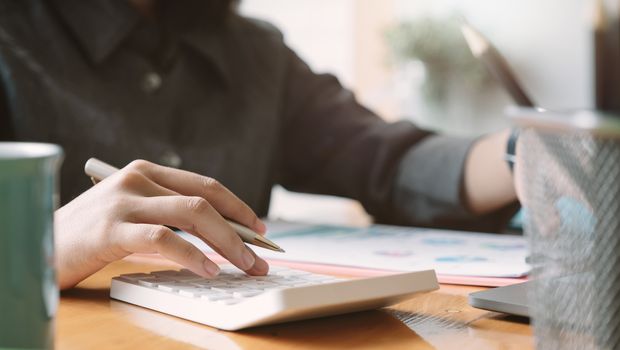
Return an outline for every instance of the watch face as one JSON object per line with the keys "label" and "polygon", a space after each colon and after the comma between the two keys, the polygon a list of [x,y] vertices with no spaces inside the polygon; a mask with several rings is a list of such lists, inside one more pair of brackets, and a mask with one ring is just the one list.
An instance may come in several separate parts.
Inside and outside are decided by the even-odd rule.
{"label": "watch face", "polygon": [[506,147],[506,153],[505,158],[511,171],[513,171],[513,168],[516,161],[516,148],[518,137],[519,137],[520,129],[516,128],[513,128],[508,139]]}

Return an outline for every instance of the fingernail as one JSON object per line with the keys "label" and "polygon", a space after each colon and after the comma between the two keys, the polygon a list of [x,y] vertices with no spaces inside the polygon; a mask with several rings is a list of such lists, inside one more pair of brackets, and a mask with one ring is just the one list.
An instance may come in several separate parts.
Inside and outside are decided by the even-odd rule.
{"label": "fingernail", "polygon": [[211,276],[216,276],[218,275],[220,271],[219,267],[215,264],[209,261],[205,261],[204,266],[205,271]]}
{"label": "fingernail", "polygon": [[269,271],[269,266],[267,262],[259,257],[260,258],[256,258],[256,261],[254,266],[253,269],[257,274],[262,275],[266,275]]}
{"label": "fingernail", "polygon": [[257,231],[257,232],[261,233],[265,232],[267,228],[263,221],[259,219],[257,219],[255,224],[255,228]]}
{"label": "fingernail", "polygon": [[244,249],[242,259],[246,270],[252,268],[255,262],[255,259],[252,253],[246,249]]}

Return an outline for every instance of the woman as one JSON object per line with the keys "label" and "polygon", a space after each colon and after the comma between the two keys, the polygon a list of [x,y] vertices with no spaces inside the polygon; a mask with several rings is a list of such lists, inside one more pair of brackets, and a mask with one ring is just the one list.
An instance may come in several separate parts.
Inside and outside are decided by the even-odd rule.
{"label": "woman", "polygon": [[[508,137],[506,131],[475,140],[436,135],[406,122],[387,123],[356,102],[353,95],[332,76],[316,74],[284,44],[280,33],[268,24],[236,15],[233,2],[220,0],[143,1],[73,0],[0,0],[0,71],[4,101],[0,116],[4,139],[60,143],[67,154],[61,177],[64,206],[56,212],[56,238],[60,287],[67,289],[108,263],[135,252],[158,252],[203,276],[216,276],[218,267],[194,247],[179,238],[163,224],[179,227],[201,238],[238,267],[250,274],[266,274],[269,266],[244,245],[223,218],[234,220],[262,233],[266,229],[258,217],[266,215],[271,187],[278,183],[292,190],[357,198],[377,221],[388,223],[495,230],[502,225],[516,200],[511,172],[502,159]],[[90,190],[82,169],[85,160],[94,156],[116,165],[130,164]]]}

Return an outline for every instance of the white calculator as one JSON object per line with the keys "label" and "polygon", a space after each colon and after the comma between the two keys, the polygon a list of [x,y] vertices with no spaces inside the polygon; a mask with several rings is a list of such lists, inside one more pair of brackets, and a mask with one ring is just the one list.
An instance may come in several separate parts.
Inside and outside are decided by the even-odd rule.
{"label": "white calculator", "polygon": [[409,298],[414,294],[438,289],[438,284],[434,270],[430,270],[359,279],[343,279],[272,265],[268,276],[249,276],[231,265],[221,265],[221,274],[211,279],[203,278],[185,269],[121,275],[112,279],[110,296],[115,299],[225,330],[237,330],[249,327],[378,308],[391,305]]}

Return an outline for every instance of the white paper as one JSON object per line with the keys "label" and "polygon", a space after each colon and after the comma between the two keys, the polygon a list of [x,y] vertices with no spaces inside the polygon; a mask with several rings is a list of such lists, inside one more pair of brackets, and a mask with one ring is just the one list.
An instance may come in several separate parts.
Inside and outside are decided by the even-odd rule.
{"label": "white paper", "polygon": [[[364,228],[291,223],[280,221],[268,221],[268,238],[286,250],[286,254],[253,247],[260,257],[290,261],[398,271],[412,271],[428,269],[435,269],[438,274],[490,277],[522,277],[530,271],[530,266],[526,263],[527,249],[526,240],[521,236],[477,233],[420,228],[374,225]],[[208,250],[205,244],[195,238],[184,236],[204,250]]]}

